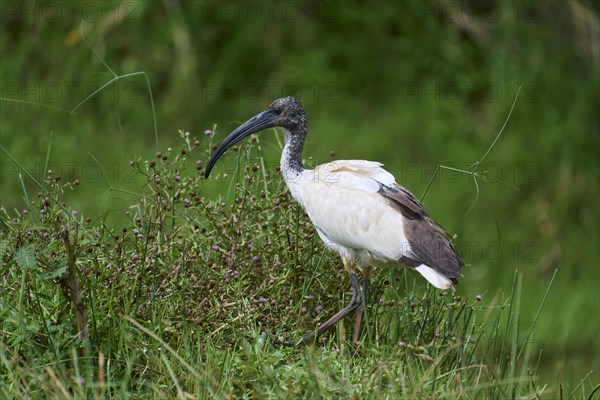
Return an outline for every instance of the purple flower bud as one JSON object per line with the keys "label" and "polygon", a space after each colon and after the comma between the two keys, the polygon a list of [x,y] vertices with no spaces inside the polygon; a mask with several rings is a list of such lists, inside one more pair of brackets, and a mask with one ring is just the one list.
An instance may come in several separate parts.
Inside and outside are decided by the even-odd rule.
{"label": "purple flower bud", "polygon": [[43,215],[46,215],[47,213],[48,212],[44,209],[43,209],[39,212]]}
{"label": "purple flower bud", "polygon": [[179,174],[177,174],[174,176],[174,180],[177,182],[180,182],[181,178]]}
{"label": "purple flower bud", "polygon": [[267,303],[268,301],[269,300],[263,297],[260,297],[258,301],[261,303]]}
{"label": "purple flower bud", "polygon": [[211,248],[215,251],[219,251],[221,250],[220,246],[216,245],[215,245]]}
{"label": "purple flower bud", "polygon": [[301,312],[302,314],[306,314],[307,310],[306,307],[302,307]]}
{"label": "purple flower bud", "polygon": [[197,160],[196,163],[197,167],[198,166],[204,165],[203,164],[202,160]]}
{"label": "purple flower bud", "polygon": [[399,344],[400,347],[405,347],[406,345],[407,344],[403,341],[400,341]]}
{"label": "purple flower bud", "polygon": [[253,256],[252,258],[252,262],[258,262],[260,258],[258,257],[260,256]]}
{"label": "purple flower bud", "polygon": [[318,305],[315,309],[315,311],[317,314],[321,312],[322,312],[323,308],[321,305]]}
{"label": "purple flower bud", "polygon": [[78,211],[74,210],[73,212],[73,216],[76,217],[78,216]]}
{"label": "purple flower bud", "polygon": [[213,132],[211,131],[213,130],[208,129],[204,131],[204,134],[207,136],[211,136]]}
{"label": "purple flower bud", "polygon": [[279,260],[275,260],[274,262],[274,266],[277,267],[281,266],[282,264]]}
{"label": "purple flower bud", "polygon": [[481,295],[477,295],[476,298],[477,301],[481,301],[482,300],[482,296]]}

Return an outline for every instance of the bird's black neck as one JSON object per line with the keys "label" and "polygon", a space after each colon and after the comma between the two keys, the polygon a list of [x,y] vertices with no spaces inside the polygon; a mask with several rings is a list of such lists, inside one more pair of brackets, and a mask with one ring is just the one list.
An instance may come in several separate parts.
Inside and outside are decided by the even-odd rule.
{"label": "bird's black neck", "polygon": [[281,158],[281,170],[286,180],[296,178],[304,169],[301,157],[306,133],[305,131],[291,132],[284,129],[285,143]]}

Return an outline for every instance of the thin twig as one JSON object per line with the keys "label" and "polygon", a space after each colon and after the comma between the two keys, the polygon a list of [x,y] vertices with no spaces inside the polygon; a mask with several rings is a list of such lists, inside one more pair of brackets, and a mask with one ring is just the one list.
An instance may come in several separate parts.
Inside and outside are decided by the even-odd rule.
{"label": "thin twig", "polygon": [[[508,114],[499,132],[482,157],[477,161],[472,164],[470,171],[464,170],[443,165],[438,165],[424,192],[421,197],[420,201],[423,202],[424,199],[437,175],[438,175],[440,169],[444,169],[466,174],[471,176],[476,189],[476,196],[474,201],[465,214],[466,216],[472,210],[478,201],[480,193],[480,188],[477,179],[478,177],[484,181],[489,180],[485,175],[476,174],[478,168],[480,167],[482,163],[494,147],[504,131],[510,119],[518,98],[521,86],[519,86]],[[503,182],[496,180],[491,180],[494,181]]]}

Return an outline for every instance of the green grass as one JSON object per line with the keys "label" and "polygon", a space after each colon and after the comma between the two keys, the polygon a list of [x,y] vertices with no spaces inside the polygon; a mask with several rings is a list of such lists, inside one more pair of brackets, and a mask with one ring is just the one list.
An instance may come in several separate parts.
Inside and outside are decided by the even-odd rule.
{"label": "green grass", "polygon": [[[280,2],[272,8],[274,19],[244,20],[241,5],[196,1],[172,7],[163,2],[121,2],[123,20],[112,14],[116,4],[91,0],[66,3],[35,1],[7,3],[0,11],[0,255],[0,365],[2,397],[21,391],[24,397],[64,397],[58,381],[70,394],[121,397],[122,392],[177,396],[177,380],[182,390],[198,394],[184,361],[214,384],[206,389],[230,393],[294,390],[295,372],[306,397],[339,386],[339,397],[386,396],[380,386],[410,397],[422,376],[431,396],[458,396],[459,388],[438,383],[460,368],[462,387],[476,390],[486,382],[490,391],[481,396],[545,398],[587,398],[600,383],[598,364],[600,207],[598,55],[592,39],[598,30],[598,6],[593,2],[376,2],[366,14],[361,2],[305,4],[299,19],[283,19],[281,8],[298,2]],[[281,137],[267,132],[237,157],[223,157],[214,171],[229,176],[205,181],[197,176],[195,160],[207,161],[209,149],[240,122],[283,95],[300,96],[308,114],[310,130],[304,154],[310,166],[335,158],[378,160],[418,197],[424,194],[427,209],[456,239],[457,248],[468,263],[456,295],[440,298],[410,271],[382,271],[377,275],[362,343],[356,351],[344,345],[352,318],[329,337],[325,353],[272,348],[268,343],[254,351],[262,333],[283,339],[298,338],[348,302],[350,289],[336,256],[326,252],[300,209],[290,200],[277,173]],[[437,168],[441,165],[471,171],[501,130],[519,85],[522,91],[501,137],[476,172],[481,178],[478,196],[471,176]],[[474,357],[462,359],[446,331],[461,341],[466,331],[477,341],[464,349]],[[446,6],[468,13],[460,24],[446,20],[439,12]],[[281,379],[268,378],[255,369],[269,356],[281,357],[269,365]],[[178,129],[189,131],[201,141],[198,146],[180,141]],[[432,310],[445,310],[434,326],[421,323]],[[49,198],[48,214],[41,218],[38,192]],[[161,182],[153,180],[145,160],[156,162]],[[156,352],[159,337],[179,354]],[[88,11],[99,8],[105,18],[94,21]],[[213,138],[202,134],[215,123],[220,127]],[[87,326],[87,339],[77,338],[78,326]],[[166,162],[154,155],[174,147]],[[386,366],[387,382],[381,383],[379,366]],[[78,286],[81,300],[72,296],[71,286]],[[61,13],[56,20],[48,20],[57,6]],[[74,378],[85,374],[84,389]],[[177,171],[187,187],[173,180]],[[423,347],[434,362],[423,359]],[[74,303],[85,312],[74,313]],[[438,370],[428,370],[439,359]]]}
{"label": "green grass", "polygon": [[[206,159],[209,138],[196,139],[182,132],[181,146],[152,160],[135,160],[129,168],[147,184],[124,213],[130,222],[120,230],[109,228],[101,218],[92,219],[74,212],[62,199],[65,192],[79,190],[79,182],[65,182],[50,174],[41,184],[39,197],[25,191],[26,212],[3,212],[0,237],[2,333],[0,351],[1,397],[8,399],[55,398],[404,398],[408,399],[505,398],[591,398],[594,386],[587,376],[573,382],[541,381],[538,372],[542,350],[531,344],[536,320],[529,328],[519,320],[524,288],[521,273],[515,272],[511,293],[497,292],[476,300],[476,293],[438,292],[408,270],[382,270],[371,292],[365,327],[358,346],[348,345],[352,317],[324,336],[317,346],[299,349],[282,348],[272,344],[271,339],[299,338],[349,301],[349,285],[336,256],[325,252],[311,224],[286,190],[277,174],[264,173],[258,164],[249,163],[254,145],[238,153],[231,202],[204,197],[202,171],[196,160]],[[542,312],[550,287],[544,295],[527,297]]]}

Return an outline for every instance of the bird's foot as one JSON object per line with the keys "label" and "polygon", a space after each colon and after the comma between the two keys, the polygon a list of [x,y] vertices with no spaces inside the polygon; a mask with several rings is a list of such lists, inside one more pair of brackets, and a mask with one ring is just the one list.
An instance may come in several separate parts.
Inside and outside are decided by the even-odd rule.
{"label": "bird's foot", "polygon": [[284,341],[276,339],[274,339],[270,342],[275,346],[280,346],[293,347],[296,345],[296,341],[294,340],[288,340]]}

